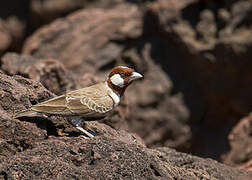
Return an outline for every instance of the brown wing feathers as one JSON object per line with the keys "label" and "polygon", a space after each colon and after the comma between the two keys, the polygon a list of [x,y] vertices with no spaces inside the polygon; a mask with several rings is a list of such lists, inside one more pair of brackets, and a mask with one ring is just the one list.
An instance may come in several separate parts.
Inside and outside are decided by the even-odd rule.
{"label": "brown wing feathers", "polygon": [[65,95],[62,95],[49,100],[38,104],[31,107],[31,110],[38,112],[54,114],[60,114],[58,113],[65,115],[63,114],[67,115],[70,114],[70,113],[66,106],[66,102]]}
{"label": "brown wing feathers", "polygon": [[31,109],[17,114],[16,117],[18,117],[30,115],[36,112],[51,114],[72,115],[95,116],[101,116],[105,113],[113,109],[113,101],[106,91],[104,93],[104,89],[103,84],[99,84],[100,88],[97,88],[96,85],[87,88],[81,89],[68,93],[65,95],[59,96],[44,102],[38,104],[31,107]]}
{"label": "brown wing feathers", "polygon": [[65,112],[65,114],[69,113],[67,111],[65,99],[65,95],[63,95],[51,99],[47,101],[40,103],[31,107],[30,109],[19,112],[16,114],[15,114],[14,118],[22,117],[23,116],[27,116],[31,115],[36,114],[36,112],[44,113],[55,114],[62,114],[62,112]]}

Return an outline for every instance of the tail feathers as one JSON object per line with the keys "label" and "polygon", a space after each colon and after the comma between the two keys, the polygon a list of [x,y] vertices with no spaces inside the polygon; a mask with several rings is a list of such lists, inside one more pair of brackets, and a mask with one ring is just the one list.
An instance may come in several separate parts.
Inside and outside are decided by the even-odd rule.
{"label": "tail feathers", "polygon": [[30,109],[22,111],[21,111],[17,113],[12,117],[14,118],[18,118],[28,116],[32,116],[40,114],[39,113],[34,111]]}

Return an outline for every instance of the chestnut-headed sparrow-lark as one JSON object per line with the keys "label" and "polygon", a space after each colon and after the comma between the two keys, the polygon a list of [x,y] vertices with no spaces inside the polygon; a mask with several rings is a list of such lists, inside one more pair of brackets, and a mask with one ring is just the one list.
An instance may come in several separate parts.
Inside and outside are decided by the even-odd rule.
{"label": "chestnut-headed sparrow-lark", "polygon": [[29,109],[18,113],[14,118],[17,118],[25,116],[44,114],[47,115],[58,115],[67,116],[70,123],[76,127],[80,131],[89,137],[93,137],[94,135],[81,127],[80,125],[83,118],[84,119],[95,120],[103,118],[117,106],[118,106],[123,95],[127,87],[135,80],[144,77],[139,73],[134,70],[134,69],[123,66],[118,66],[113,68],[108,77],[106,81],[84,88],[72,91],[60,96],[53,98],[41,103],[34,105]]}

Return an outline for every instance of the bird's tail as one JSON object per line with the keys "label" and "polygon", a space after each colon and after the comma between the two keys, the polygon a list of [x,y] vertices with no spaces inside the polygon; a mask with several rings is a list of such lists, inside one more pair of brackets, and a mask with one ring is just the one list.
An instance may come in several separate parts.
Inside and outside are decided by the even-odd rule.
{"label": "bird's tail", "polygon": [[28,110],[25,110],[18,112],[14,114],[13,118],[18,118],[22,117],[31,116],[38,115],[39,113],[30,109],[26,109]]}

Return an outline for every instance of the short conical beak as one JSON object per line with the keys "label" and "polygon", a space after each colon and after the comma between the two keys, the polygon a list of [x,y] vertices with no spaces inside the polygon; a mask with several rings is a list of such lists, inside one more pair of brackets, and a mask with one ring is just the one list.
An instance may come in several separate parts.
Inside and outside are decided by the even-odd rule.
{"label": "short conical beak", "polygon": [[137,72],[133,72],[131,76],[130,75],[130,79],[131,81],[142,78],[144,76],[142,75],[141,74]]}

